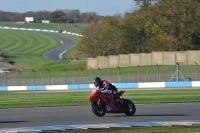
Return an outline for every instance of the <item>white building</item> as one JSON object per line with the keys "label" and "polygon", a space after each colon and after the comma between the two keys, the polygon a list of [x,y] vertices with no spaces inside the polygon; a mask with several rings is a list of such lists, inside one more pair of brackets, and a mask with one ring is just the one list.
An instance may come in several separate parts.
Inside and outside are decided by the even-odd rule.
{"label": "white building", "polygon": [[32,17],[25,17],[25,20],[28,24],[30,22],[34,22],[34,18]]}
{"label": "white building", "polygon": [[50,20],[42,20],[42,23],[50,23]]}

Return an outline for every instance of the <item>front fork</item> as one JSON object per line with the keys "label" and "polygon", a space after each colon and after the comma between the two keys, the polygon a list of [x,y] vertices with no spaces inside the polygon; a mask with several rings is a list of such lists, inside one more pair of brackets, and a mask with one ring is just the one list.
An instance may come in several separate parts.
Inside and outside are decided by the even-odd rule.
{"label": "front fork", "polygon": [[94,108],[105,108],[106,107],[104,101],[100,99],[96,100],[98,101],[94,101],[96,102],[96,107]]}

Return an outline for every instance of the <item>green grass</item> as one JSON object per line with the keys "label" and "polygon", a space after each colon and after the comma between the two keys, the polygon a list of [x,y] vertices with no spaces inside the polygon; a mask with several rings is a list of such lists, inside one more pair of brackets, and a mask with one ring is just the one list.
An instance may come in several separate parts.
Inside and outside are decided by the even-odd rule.
{"label": "green grass", "polygon": [[[47,73],[48,75],[47,69],[51,71],[51,77],[57,78],[58,77],[65,76],[64,73],[64,69],[66,69],[69,77],[69,75],[76,75],[76,70],[81,70],[81,68],[86,69],[86,63],[85,61],[69,63],[69,61],[59,62],[51,62],[43,57],[44,53],[58,46],[60,46],[60,41],[56,38],[42,34],[39,32],[17,31],[15,30],[0,30],[0,50],[5,58],[4,62],[0,62],[0,66],[2,67],[1,64],[2,64],[8,68],[12,68],[14,70],[8,73],[8,75],[19,71],[16,70],[26,71],[27,72],[21,74],[21,79],[28,79],[33,78],[33,69],[36,71],[35,76],[37,78],[47,78]],[[61,25],[72,28],[75,31],[80,28],[75,27],[68,24],[36,24],[30,23],[32,24],[26,24],[26,28],[27,28],[32,25],[36,26],[38,26],[34,28],[42,29],[41,27],[49,25],[48,26],[50,27],[43,27],[46,29],[52,29],[52,27],[60,27]],[[77,45],[76,45],[63,54],[63,58],[77,58],[80,60],[85,60],[86,58],[82,56],[78,53],[76,49]],[[77,42],[77,44],[80,42],[81,38],[76,36],[65,34],[60,34],[61,36],[65,36],[71,38]],[[3,23],[5,24],[0,23],[0,25],[8,26],[13,28],[13,24],[17,26],[19,26],[13,23]],[[11,65],[6,62],[13,61],[16,63],[13,65]],[[5,77],[5,73],[0,73],[0,77]],[[17,81],[18,76],[11,76],[17,80],[13,82],[17,82]],[[81,75],[80,71],[78,74]],[[55,34],[59,34],[57,33],[52,33]],[[24,27],[24,25],[21,26]]]}
{"label": "green grass", "polygon": [[65,23],[48,23],[50,24],[44,23],[46,24],[42,23],[30,23],[22,24],[18,24],[14,22],[0,22],[0,26],[20,28],[24,28],[37,29],[41,29],[54,30],[58,30],[56,31],[60,30],[58,29],[65,30],[72,32],[80,32],[84,29],[82,27],[74,26],[73,24]]}
{"label": "green grass", "polygon": [[[0,30],[0,50],[5,58],[5,62],[7,62],[11,60],[15,62],[16,62],[13,67],[17,68],[17,69],[21,68],[21,70],[29,70],[41,67],[46,64],[48,65],[52,63],[43,57],[44,53],[48,51],[61,45],[59,40],[56,38],[39,33],[35,32],[20,31],[8,30]],[[65,58],[70,58],[68,57],[83,59],[78,53],[76,50],[76,46],[69,50],[62,56]],[[79,42],[81,38],[79,37],[74,36],[65,34],[60,35],[65,36],[74,39],[77,43]],[[58,65],[62,64],[64,66],[62,69],[66,68],[65,67],[67,62],[63,62]],[[56,68],[59,66],[54,66]],[[79,67],[83,67],[82,65]]]}
{"label": "green grass", "polygon": [[[79,130],[73,131],[75,130],[69,131],[59,131],[59,132],[60,133],[67,133],[65,132],[70,133],[199,133],[200,131],[200,126],[172,126],[168,127],[140,127],[136,128],[138,127],[126,128],[111,128],[95,129]],[[51,132],[52,133],[58,133],[58,132]],[[46,132],[41,132],[44,133]]]}
{"label": "green grass", "polygon": [[49,61],[43,57],[44,53],[45,53],[50,50],[59,46],[60,46],[60,41],[56,38],[41,34],[37,34],[33,32],[20,31],[4,30],[0,30],[0,49],[3,54],[3,55],[5,58],[5,62],[11,60],[17,63],[13,64],[18,68],[25,69],[30,69],[41,66],[44,64],[45,64],[51,61]]}
{"label": "green grass", "polygon": [[0,46],[1,51],[11,56],[16,55],[28,55],[43,56],[44,53],[56,47],[60,46],[60,42],[58,39],[51,36],[49,36],[41,34],[37,34],[32,32],[22,31],[1,30],[0,30],[1,37],[0,35],[0,37],[3,41]]}
{"label": "green grass", "polygon": [[[83,106],[90,105],[90,103],[88,100],[88,96],[89,96],[91,92],[90,91],[78,92],[63,91],[59,92],[60,91],[54,91],[50,93],[41,91],[12,91],[10,92],[0,92],[0,108],[14,108],[41,107],[68,106]],[[132,101],[136,104],[142,104],[163,103],[183,103],[196,102],[200,102],[200,90],[198,89],[181,89],[179,90],[127,90],[124,94],[122,98],[126,98],[131,100]]]}
{"label": "green grass", "polygon": [[[35,58],[33,57],[25,59],[23,59],[25,58],[20,56],[26,56],[27,54],[31,54],[35,56],[41,56],[42,57],[44,53],[60,45],[60,41],[56,38],[42,34],[38,32],[17,31],[13,30],[2,30],[1,28],[0,33],[0,52],[1,50],[4,54],[5,52],[6,57],[9,57],[8,60],[12,60],[16,62],[17,61],[15,65],[19,68],[26,69],[32,69],[36,67],[40,67],[42,65],[47,63],[48,62],[45,58],[41,63],[39,58],[39,62],[36,64],[35,62],[35,65],[31,63],[30,59]],[[57,30],[61,29],[63,30],[67,30],[71,32],[78,32],[80,33],[83,29],[83,28],[67,23],[48,23],[50,24],[36,23],[17,24],[14,22],[0,22],[0,26],[14,27],[21,28],[33,28],[38,29]],[[70,57],[74,58],[85,59],[85,57],[80,57],[80,56],[76,50],[76,46],[69,50],[64,54],[63,55],[64,58],[68,58]],[[78,44],[81,38],[76,36],[64,34],[60,34],[60,35],[65,36],[71,38],[77,42]],[[55,41],[57,41],[55,47]],[[17,63],[19,62],[23,63],[21,64]],[[34,59],[32,60],[36,60],[38,59]],[[48,45],[45,44],[50,44]]]}

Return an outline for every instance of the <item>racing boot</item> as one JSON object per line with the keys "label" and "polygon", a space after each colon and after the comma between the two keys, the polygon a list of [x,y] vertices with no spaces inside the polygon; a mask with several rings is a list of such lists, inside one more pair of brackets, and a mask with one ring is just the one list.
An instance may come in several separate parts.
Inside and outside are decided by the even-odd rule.
{"label": "racing boot", "polygon": [[112,103],[118,110],[120,107],[117,100],[114,98],[114,101],[116,101]]}
{"label": "racing boot", "polygon": [[119,111],[119,109],[120,107],[118,103],[117,102],[115,103],[114,104]]}
{"label": "racing boot", "polygon": [[122,106],[123,104],[123,98],[121,99],[120,97],[119,99],[118,102],[119,100],[119,105]]}
{"label": "racing boot", "polygon": [[115,95],[113,96],[115,103],[113,103],[116,107],[118,110],[120,108],[117,96]]}

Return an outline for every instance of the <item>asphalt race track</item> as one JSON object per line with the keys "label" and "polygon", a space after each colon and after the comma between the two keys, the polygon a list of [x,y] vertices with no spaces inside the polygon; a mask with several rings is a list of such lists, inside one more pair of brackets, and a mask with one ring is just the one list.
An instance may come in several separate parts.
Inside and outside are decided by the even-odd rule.
{"label": "asphalt race track", "polygon": [[124,122],[137,122],[160,121],[169,121],[192,120],[200,120],[200,112],[199,114],[200,107],[200,103],[170,103],[168,104],[142,104],[136,105],[136,112],[134,116],[127,116],[123,114],[107,114],[103,117],[98,117],[94,115],[91,111],[90,106],[86,106],[80,107],[82,106],[52,107],[30,108],[8,109],[1,109],[0,112],[1,119],[0,122],[0,129],[7,128],[33,127],[38,126],[45,126],[66,125],[89,124],[109,123]]}
{"label": "asphalt race track", "polygon": [[62,45],[44,54],[44,57],[51,61],[59,61],[60,58],[59,57],[60,54],[75,46],[76,44],[77,43],[73,40],[64,36],[60,35],[62,33],[57,33],[43,32],[39,32],[42,34],[46,34],[46,35],[55,37],[59,39],[60,41],[61,39]]}

